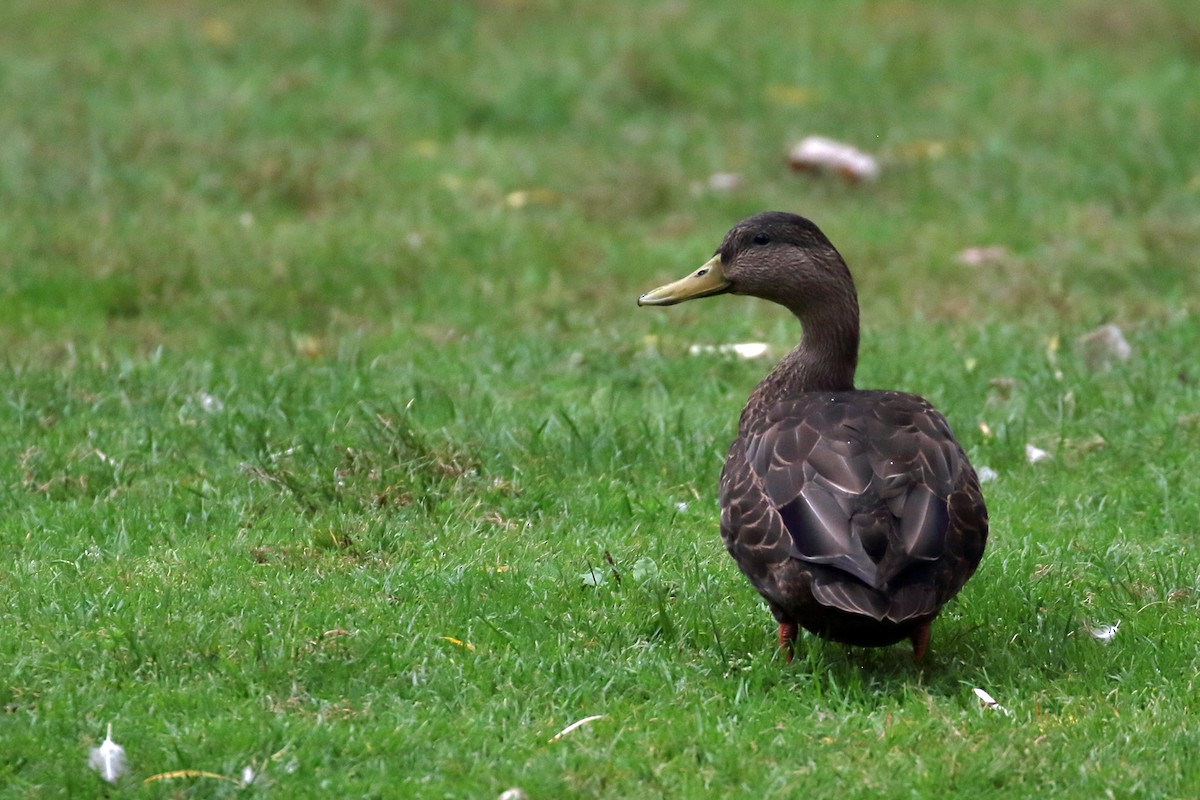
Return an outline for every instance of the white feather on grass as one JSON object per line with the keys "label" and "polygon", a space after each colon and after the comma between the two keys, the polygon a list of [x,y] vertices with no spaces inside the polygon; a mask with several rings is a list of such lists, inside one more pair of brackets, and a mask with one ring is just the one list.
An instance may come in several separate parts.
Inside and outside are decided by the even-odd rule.
{"label": "white feather on grass", "polygon": [[1100,625],[1093,627],[1089,626],[1088,631],[1091,636],[1104,644],[1110,644],[1118,632],[1120,625],[1120,620],[1111,625]]}
{"label": "white feather on grass", "polygon": [[1028,442],[1025,447],[1025,452],[1027,463],[1031,464],[1035,464],[1051,458],[1051,456],[1048,452],[1037,447]]}
{"label": "white feather on grass", "polygon": [[1001,712],[1005,715],[1011,717],[1012,713],[1006,708],[998,703],[988,692],[980,688],[974,688],[973,691],[981,702],[984,708]]}
{"label": "white feather on grass", "polygon": [[592,715],[576,721],[567,726],[548,741],[552,744],[558,741],[568,734],[580,727],[591,722],[604,718],[604,715]]}
{"label": "white feather on grass", "polygon": [[694,344],[689,346],[688,354],[693,356],[714,354],[725,355],[734,355],[742,359],[751,360],[770,356],[770,346],[763,342],[743,342],[737,343],[714,345]]}
{"label": "white feather on grass", "polygon": [[100,746],[91,748],[89,752],[89,764],[107,782],[114,784],[126,772],[126,760],[124,748],[112,739],[112,724],[108,723],[107,736]]}

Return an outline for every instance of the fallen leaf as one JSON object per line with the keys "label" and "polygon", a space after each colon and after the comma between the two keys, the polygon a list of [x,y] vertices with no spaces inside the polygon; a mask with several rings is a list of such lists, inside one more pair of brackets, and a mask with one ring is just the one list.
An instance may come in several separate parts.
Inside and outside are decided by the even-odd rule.
{"label": "fallen leaf", "polygon": [[189,769],[182,769],[157,774],[144,779],[143,784],[147,784],[167,780],[173,780],[179,778],[211,778],[235,784],[238,784],[238,781],[227,776],[203,770]]}
{"label": "fallen leaf", "polygon": [[475,649],[474,645],[468,642],[463,641],[454,637],[444,636],[441,639],[473,652]]}
{"label": "fallen leaf", "polygon": [[434,158],[438,153],[440,148],[438,141],[431,139],[420,139],[413,142],[412,147],[413,151],[418,155],[425,158]]}
{"label": "fallen leaf", "polygon": [[293,337],[293,347],[300,356],[310,359],[315,359],[321,356],[324,350],[323,344],[319,338],[315,336],[307,334],[298,334]]}
{"label": "fallen leaf", "polygon": [[995,389],[998,397],[1006,400],[1010,398],[1019,385],[1015,378],[1003,376],[992,378],[988,382],[989,388]]}
{"label": "fallen leaf", "polygon": [[1064,455],[1069,462],[1076,462],[1090,454],[1106,447],[1107,443],[1103,436],[1095,433],[1093,436],[1081,439],[1065,439],[1062,443],[1062,448]]}
{"label": "fallen leaf", "polygon": [[718,192],[729,192],[741,188],[744,182],[743,178],[739,173],[727,172],[716,172],[709,176],[707,183],[709,189]]}
{"label": "fallen leaf", "polygon": [[1059,337],[1056,333],[1048,338],[1046,346],[1046,353],[1048,361],[1052,364],[1056,363],[1057,355],[1060,345],[1060,341]]}
{"label": "fallen leaf", "polygon": [[1083,347],[1083,354],[1085,362],[1093,371],[1110,369],[1114,363],[1129,360],[1132,355],[1132,348],[1117,325],[1109,323],[1078,337],[1078,341]]}
{"label": "fallen leaf", "polygon": [[765,94],[769,103],[781,106],[798,106],[810,104],[814,97],[813,90],[806,86],[779,84],[771,84],[766,87]]}
{"label": "fallen leaf", "polygon": [[977,267],[993,265],[1003,261],[1009,253],[1005,247],[997,245],[989,246],[978,246],[965,248],[957,254],[956,260],[963,265]]}
{"label": "fallen leaf", "polygon": [[546,188],[532,188],[512,191],[505,196],[505,205],[510,208],[517,209],[532,205],[549,205],[555,203],[559,197],[553,190]]}
{"label": "fallen leaf", "polygon": [[906,143],[898,148],[898,154],[903,158],[910,161],[920,159],[934,160],[942,158],[951,150],[947,142],[940,140],[915,140]]}
{"label": "fallen leaf", "polygon": [[795,171],[832,172],[852,182],[872,181],[879,177],[879,164],[874,157],[848,144],[821,136],[809,136],[794,146],[788,154],[788,164]]}
{"label": "fallen leaf", "polygon": [[208,18],[201,24],[201,32],[204,39],[210,44],[223,47],[231,44],[234,38],[234,32],[232,27],[226,20],[218,18]]}

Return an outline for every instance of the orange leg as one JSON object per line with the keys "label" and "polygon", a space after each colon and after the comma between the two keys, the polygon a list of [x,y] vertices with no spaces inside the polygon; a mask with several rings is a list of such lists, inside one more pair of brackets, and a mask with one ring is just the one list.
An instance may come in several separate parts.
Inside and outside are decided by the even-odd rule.
{"label": "orange leg", "polygon": [[779,642],[781,649],[785,652],[786,662],[790,664],[793,660],[794,654],[794,644],[798,636],[798,626],[794,623],[781,623],[779,625]]}
{"label": "orange leg", "polygon": [[931,635],[931,623],[925,623],[915,628],[910,637],[913,646],[914,658],[917,663],[922,662],[928,649]]}

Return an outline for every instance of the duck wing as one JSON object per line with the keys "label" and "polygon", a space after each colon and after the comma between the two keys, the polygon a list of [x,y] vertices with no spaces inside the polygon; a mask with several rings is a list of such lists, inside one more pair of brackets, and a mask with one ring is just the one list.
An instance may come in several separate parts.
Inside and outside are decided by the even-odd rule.
{"label": "duck wing", "polygon": [[721,481],[722,534],[731,556],[774,607],[786,608],[797,601],[790,593],[803,592],[822,606],[893,622],[931,616],[966,583],[981,558],[987,531],[986,511],[974,472],[943,416],[922,398],[898,392],[810,392],[778,403],[734,441]]}

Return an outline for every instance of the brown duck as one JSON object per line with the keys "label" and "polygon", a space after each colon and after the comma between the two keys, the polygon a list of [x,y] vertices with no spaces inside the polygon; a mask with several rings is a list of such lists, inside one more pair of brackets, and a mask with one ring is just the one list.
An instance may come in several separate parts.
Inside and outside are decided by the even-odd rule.
{"label": "brown duck", "polygon": [[766,601],[779,625],[779,637],[790,661],[799,625],[824,638],[852,645],[883,646],[910,638],[918,662],[926,654],[933,619],[974,573],[985,548],[989,521],[976,474],[942,415],[923,398],[895,391],[854,389],[859,340],[859,311],[854,283],[843,258],[810,220],[784,212],[765,212],[738,223],[726,235],[713,258],[689,276],[643,295],[638,305],[667,305],[723,293],[751,295],[783,305],[799,318],[804,331],[800,342],[750,394],[720,477],[721,535],[733,559]]}

